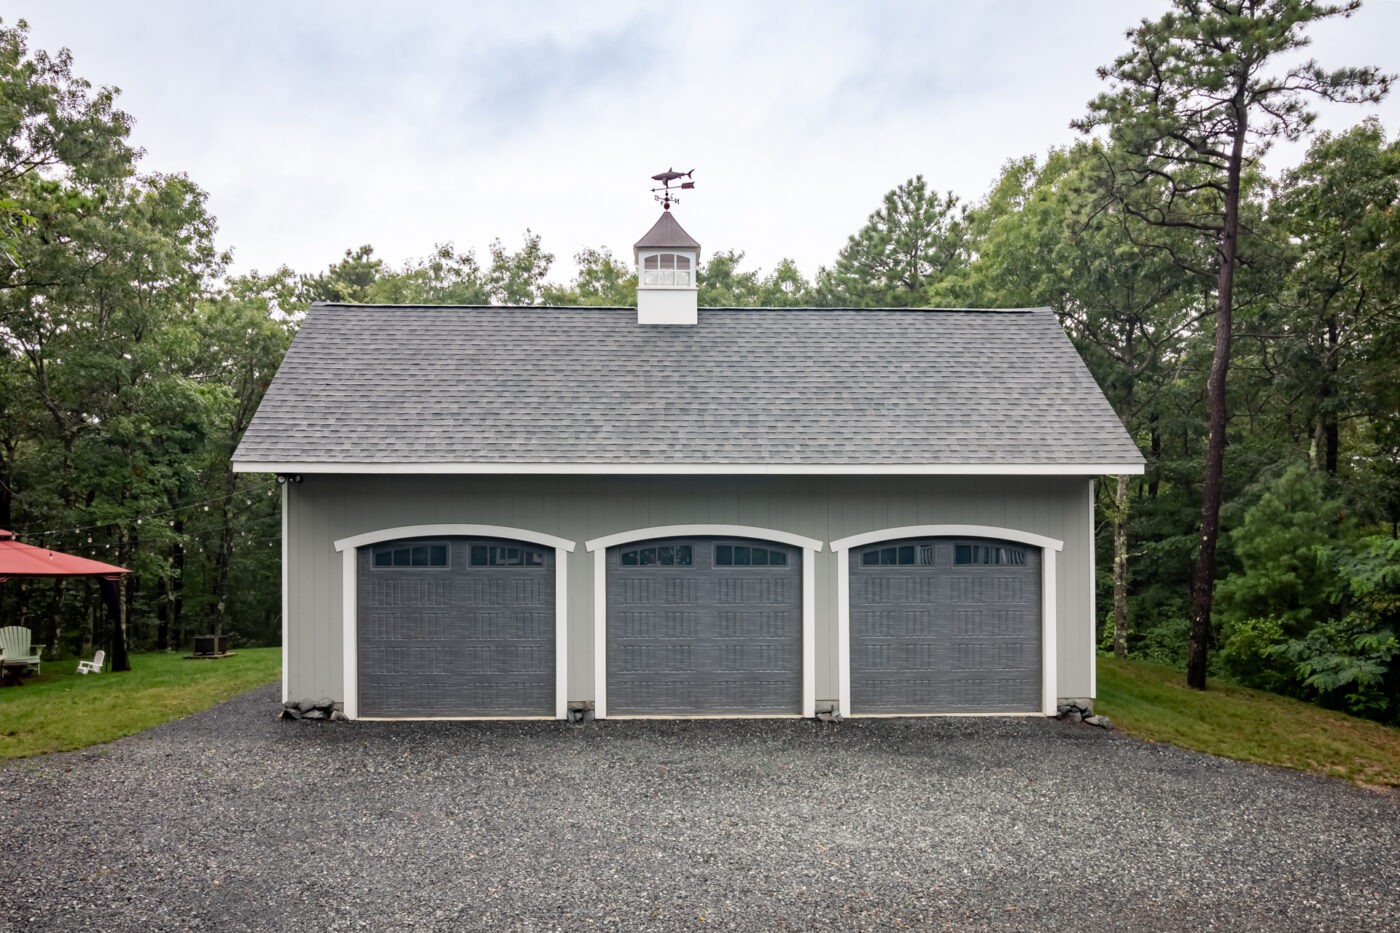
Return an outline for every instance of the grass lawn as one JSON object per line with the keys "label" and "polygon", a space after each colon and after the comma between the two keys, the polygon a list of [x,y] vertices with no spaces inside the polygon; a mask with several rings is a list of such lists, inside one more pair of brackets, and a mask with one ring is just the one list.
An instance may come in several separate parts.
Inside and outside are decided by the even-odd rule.
{"label": "grass lawn", "polygon": [[131,655],[131,672],[77,675],[75,660],[43,661],[41,675],[28,677],[21,686],[0,687],[0,760],[70,750],[120,738],[215,705],[237,694],[280,677],[281,648],[238,649],[231,657],[215,660],[186,660],[178,653],[152,653]]}
{"label": "grass lawn", "polygon": [[1172,744],[1233,759],[1309,771],[1370,786],[1400,787],[1400,730],[1291,699],[1213,679],[1204,693],[1186,688],[1184,670],[1140,662],[1121,661],[1109,655],[1099,655],[1097,711],[1107,714],[1122,732],[1143,739]]}

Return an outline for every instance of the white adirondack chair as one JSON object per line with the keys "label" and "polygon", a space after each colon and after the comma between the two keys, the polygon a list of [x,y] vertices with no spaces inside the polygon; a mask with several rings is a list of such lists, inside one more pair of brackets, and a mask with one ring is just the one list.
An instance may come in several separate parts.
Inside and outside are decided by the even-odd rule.
{"label": "white adirondack chair", "polygon": [[19,626],[7,626],[0,629],[0,656],[4,657],[7,666],[16,666],[23,662],[25,666],[39,673],[42,651],[45,645],[31,645],[31,631],[27,628]]}
{"label": "white adirondack chair", "polygon": [[94,658],[90,661],[79,660],[76,673],[83,674],[95,672],[101,672],[105,661],[105,650],[100,649],[95,652]]}

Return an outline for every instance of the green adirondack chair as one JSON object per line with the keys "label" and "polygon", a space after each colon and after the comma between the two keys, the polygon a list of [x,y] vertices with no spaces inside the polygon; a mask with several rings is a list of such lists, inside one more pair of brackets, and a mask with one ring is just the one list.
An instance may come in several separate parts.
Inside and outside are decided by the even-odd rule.
{"label": "green adirondack chair", "polygon": [[31,645],[31,630],[21,626],[7,626],[0,629],[0,653],[7,667],[21,663],[39,673],[41,661],[41,653],[45,645]]}

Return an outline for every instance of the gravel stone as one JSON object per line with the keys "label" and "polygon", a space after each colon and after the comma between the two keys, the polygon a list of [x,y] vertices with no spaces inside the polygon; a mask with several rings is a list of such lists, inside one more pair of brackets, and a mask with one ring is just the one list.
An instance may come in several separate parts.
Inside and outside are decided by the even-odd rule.
{"label": "gravel stone", "polygon": [[857,719],[830,723],[784,720],[541,722],[333,723],[280,719],[275,685],[105,747],[0,764],[5,841],[0,848],[0,930],[244,931],[676,929],[701,926],[728,929],[1380,930],[1400,928],[1400,795],[1279,769],[1242,764],[1044,718]]}

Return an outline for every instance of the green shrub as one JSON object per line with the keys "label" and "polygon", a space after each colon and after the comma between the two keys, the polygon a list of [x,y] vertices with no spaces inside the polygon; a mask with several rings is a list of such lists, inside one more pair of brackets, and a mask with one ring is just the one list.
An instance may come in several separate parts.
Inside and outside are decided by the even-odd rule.
{"label": "green shrub", "polygon": [[1221,634],[1222,645],[1216,657],[1220,671],[1229,678],[1245,686],[1287,695],[1299,694],[1295,665],[1290,659],[1281,656],[1276,649],[1287,643],[1283,624],[1279,619],[1264,617],[1227,622]]}
{"label": "green shrub", "polygon": [[1334,546],[1324,553],[1328,579],[1326,592],[1340,618],[1322,621],[1306,632],[1267,650],[1289,665],[1303,695],[1321,704],[1383,721],[1400,721],[1400,644],[1395,633],[1400,629],[1400,540],[1369,536],[1346,547]]}
{"label": "green shrub", "polygon": [[1394,719],[1396,700],[1391,672],[1393,662],[1400,651],[1400,641],[1390,629],[1373,630],[1366,627],[1364,619],[1353,614],[1342,620],[1325,622],[1315,627],[1305,636],[1268,649],[1269,653],[1290,663],[1302,685],[1320,705],[1346,710],[1354,715],[1385,721]]}
{"label": "green shrub", "polygon": [[1333,568],[1328,565],[1327,550],[1345,531],[1340,504],[1325,495],[1325,477],[1297,464],[1266,485],[1256,502],[1246,510],[1241,525],[1228,535],[1228,541],[1241,569],[1218,583],[1216,594],[1217,617],[1232,630],[1253,619],[1271,618],[1280,622],[1287,637],[1300,637],[1317,623],[1336,617]]}

